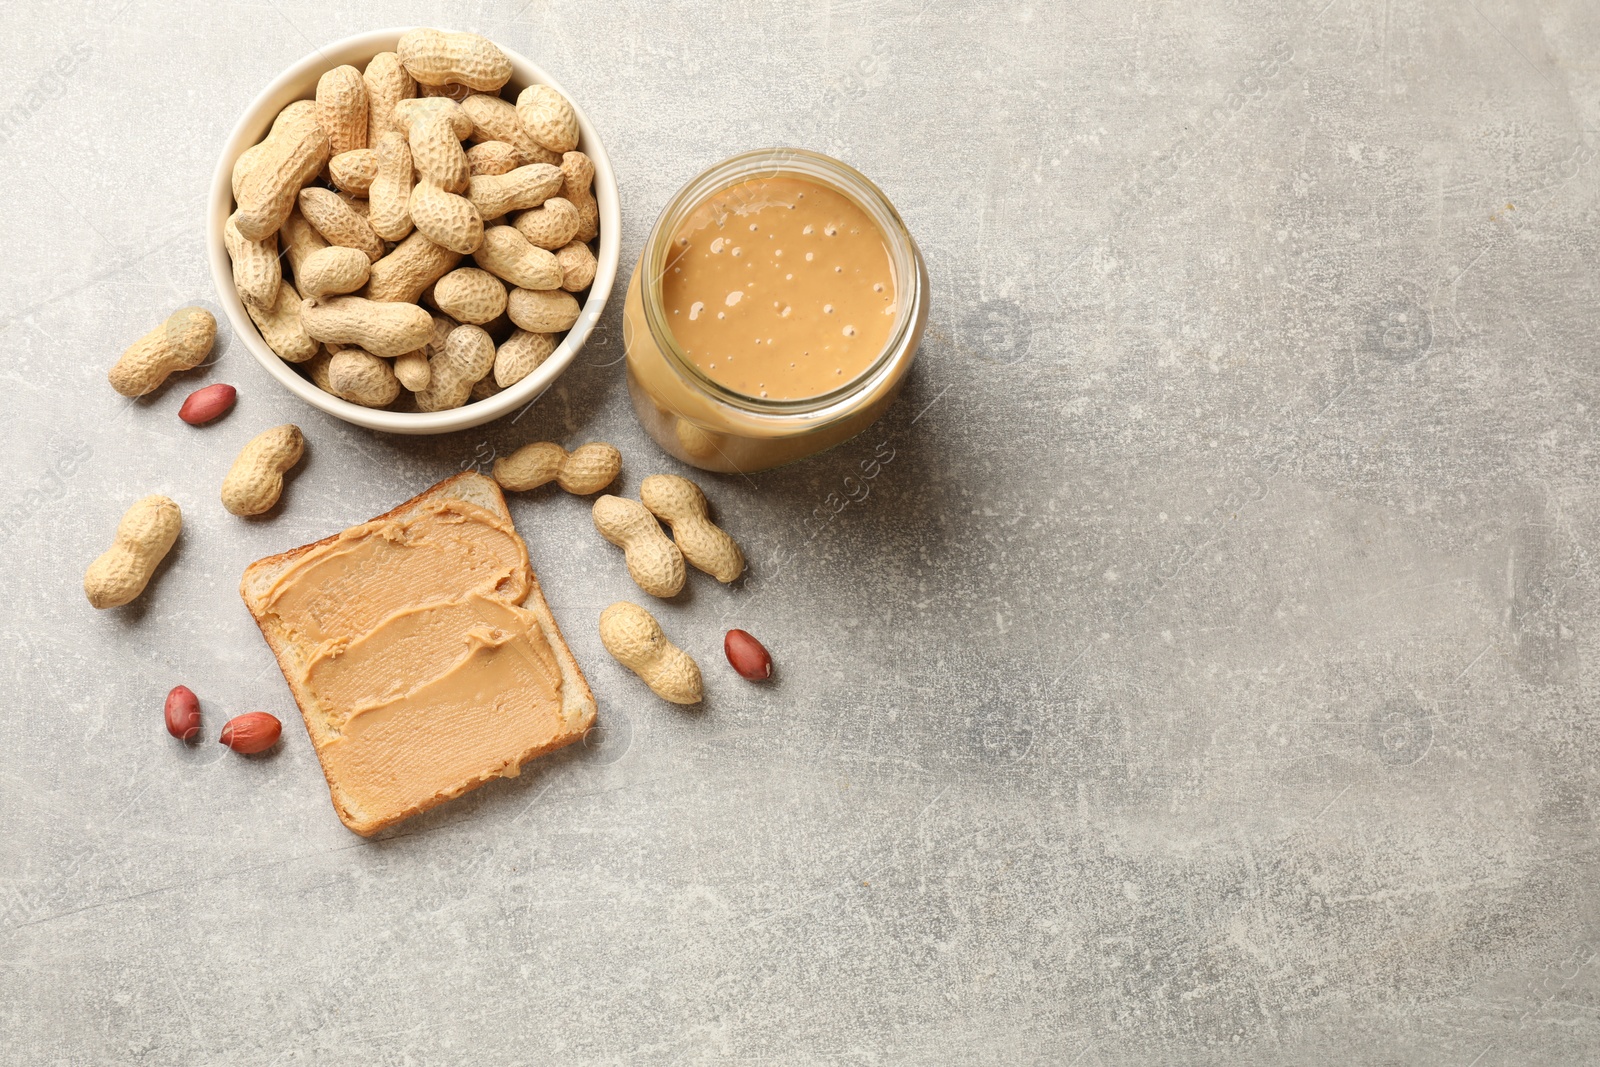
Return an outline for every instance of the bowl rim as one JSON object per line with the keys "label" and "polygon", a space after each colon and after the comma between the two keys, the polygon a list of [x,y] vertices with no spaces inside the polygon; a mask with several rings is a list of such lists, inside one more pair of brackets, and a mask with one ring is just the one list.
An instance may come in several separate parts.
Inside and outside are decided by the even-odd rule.
{"label": "bowl rim", "polygon": [[[342,64],[362,65],[377,53],[394,50],[401,35],[415,27],[391,27],[348,36],[316,49],[281,72],[248,104],[226,139],[213,177],[206,210],[207,252],[217,295],[235,333],[272,377],[301,400],[340,419],[373,430],[401,434],[439,434],[480,426],[534,402],[566,370],[593,332],[610,298],[620,262],[620,209],[615,175],[598,133],[576,101],[572,104],[580,129],[579,147],[595,165],[594,191],[601,219],[596,273],[577,320],[556,349],[529,377],[486,399],[442,412],[416,413],[367,408],[326,393],[298,373],[266,344],[238,295],[222,234],[224,223],[233,210],[232,171],[239,154],[262,139],[280,110],[294,100],[311,98],[320,75]],[[511,83],[548,85],[572,101],[571,95],[536,63],[496,42],[513,65]]]}

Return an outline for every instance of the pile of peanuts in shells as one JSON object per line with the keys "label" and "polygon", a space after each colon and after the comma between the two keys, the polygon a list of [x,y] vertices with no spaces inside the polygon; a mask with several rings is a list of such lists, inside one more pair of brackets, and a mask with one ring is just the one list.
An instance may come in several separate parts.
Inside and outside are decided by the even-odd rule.
{"label": "pile of peanuts in shells", "polygon": [[578,119],[569,101],[548,85],[529,85],[512,102],[499,95],[513,73],[510,61],[493,43],[480,35],[421,29],[403,34],[394,52],[378,53],[361,70],[344,64],[321,75],[314,99],[292,102],[279,113],[265,139],[241,154],[231,176],[236,207],[223,231],[238,294],[269,347],[327,393],[366,407],[428,412],[457,408],[515,385],[547,359],[580,315],[579,296],[593,283],[598,219],[592,160],[578,150]]}

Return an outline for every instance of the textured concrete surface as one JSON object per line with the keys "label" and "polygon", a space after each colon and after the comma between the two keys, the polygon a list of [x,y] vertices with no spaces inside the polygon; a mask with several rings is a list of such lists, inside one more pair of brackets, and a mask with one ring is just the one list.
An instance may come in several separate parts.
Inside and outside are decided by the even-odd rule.
{"label": "textured concrete surface", "polygon": [[[1579,0],[1317,0],[980,6],[942,1],[739,5],[187,3],[20,6],[6,13],[12,60],[0,91],[3,403],[11,465],[4,483],[0,777],[0,1062],[21,1064],[872,1063],[1546,1065],[1600,1060],[1600,744],[1592,666],[1600,631],[1596,457],[1600,7]],[[225,333],[217,362],[138,404],[114,396],[103,373],[120,348],[179,303],[215,303],[199,230],[207,181],[226,130],[261,85],[316,45],[368,27],[447,23],[499,37],[561,77],[602,129],[621,179],[629,263],[666,197],[703,165],[749,147],[788,142],[837,153],[883,184],[927,249],[937,300],[912,388],[866,436],[789,470],[705,481],[754,563],[740,589],[701,580],[661,618],[708,669],[704,710],[668,708],[602,653],[593,621],[610,600],[638,595],[577,500],[533,494],[513,504],[554,607],[598,695],[604,728],[589,742],[368,843],[341,828],[281,678],[234,590],[244,564],[382,511],[437,479],[534,438],[613,440],[627,455],[626,489],[672,464],[637,429],[625,397],[616,306],[579,364],[518,421],[432,440],[384,438],[322,417],[282,393]],[[138,607],[96,614],[78,580],[132,498],[159,490],[182,502],[188,523],[176,553]],[[241,441],[285,419],[305,427],[311,451],[278,513],[247,523],[221,511],[215,489]],[[165,737],[158,707],[179,681],[203,695],[210,738],[226,715],[264,707],[289,723],[281,752],[259,761]],[[751,688],[719,660],[720,634],[735,623],[766,637],[780,662],[776,684]],[[221,379],[241,387],[237,411],[201,432],[174,418],[188,390]]]}

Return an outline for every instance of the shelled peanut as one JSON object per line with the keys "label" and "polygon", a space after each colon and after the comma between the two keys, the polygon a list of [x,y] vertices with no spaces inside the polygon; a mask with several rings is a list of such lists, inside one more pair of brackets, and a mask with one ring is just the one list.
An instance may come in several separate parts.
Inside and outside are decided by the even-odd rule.
{"label": "shelled peanut", "polygon": [[566,492],[576,495],[592,495],[608,487],[620,474],[622,462],[620,452],[612,445],[602,442],[589,442],[570,452],[554,442],[538,442],[524,446],[508,456],[496,459],[492,475],[504,490],[527,491],[555,481]]}
{"label": "shelled peanut", "polygon": [[745,557],[734,539],[709,519],[709,504],[703,492],[694,482],[677,475],[651,475],[640,484],[640,499],[645,508],[670,527],[674,540],[687,562],[725,584],[735,580],[745,571]]}
{"label": "shelled peanut", "polygon": [[[607,494],[595,500],[591,513],[596,530],[606,540],[623,549],[629,574],[644,592],[666,599],[677,595],[685,585],[685,562],[725,583],[734,582],[746,571],[745,555],[732,537],[709,519],[710,505],[703,491],[693,482],[677,475],[653,475],[642,480],[638,501]],[[568,455],[557,445],[537,442],[496,463],[494,475],[504,489],[523,490],[562,478]],[[604,487],[620,471],[620,459],[605,481],[577,487],[561,483],[570,492],[592,492]],[[670,539],[661,529],[662,522],[672,531]]]}
{"label": "shelled peanut", "polygon": [[580,128],[570,101],[548,85],[510,89],[511,62],[493,43],[477,35],[416,29],[361,68],[341,65],[321,75],[313,100],[295,101],[280,113],[265,140],[241,154],[232,176],[238,208],[228,220],[228,245],[241,298],[269,347],[325,391],[362,406],[431,411],[460,407],[517,384],[550,356],[579,317],[584,293],[594,281],[598,219],[592,162],[578,147]]}
{"label": "shelled peanut", "polygon": [[216,319],[205,309],[191,306],[179,309],[128,348],[108,372],[108,380],[117,392],[128,397],[142,396],[156,389],[174,372],[191,369],[203,362],[212,350],[216,333]]}
{"label": "shelled peanut", "polygon": [[667,638],[658,622],[646,609],[627,601],[619,601],[601,612],[599,630],[603,645],[611,655],[641,678],[657,695],[675,704],[688,705],[698,703],[703,699],[703,681],[699,667],[691,657]]}
{"label": "shelled peanut", "polygon": [[116,607],[129,603],[142,593],[156,569],[176,541],[182,526],[181,508],[169,498],[159,494],[137,500],[126,512],[118,525],[113,545],[90,565],[85,574],[83,586],[89,602],[97,609]]}

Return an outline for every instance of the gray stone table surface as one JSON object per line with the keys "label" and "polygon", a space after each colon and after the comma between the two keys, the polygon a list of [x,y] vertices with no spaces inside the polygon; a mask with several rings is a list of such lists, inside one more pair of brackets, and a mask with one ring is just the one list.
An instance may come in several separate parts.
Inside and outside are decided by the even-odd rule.
{"label": "gray stone table surface", "polygon": [[[1600,6],[1580,0],[1257,0],[978,5],[939,0],[727,4],[74,1],[6,8],[9,63],[0,92],[0,362],[5,430],[0,748],[0,1061],[9,1064],[880,1063],[1521,1065],[1600,1061],[1600,731],[1594,720],[1600,613],[1597,302],[1600,297]],[[624,279],[665,199],[706,164],[750,147],[792,143],[840,155],[883,185],[926,250],[936,298],[911,387],[882,422],[851,443],[783,470],[702,480],[753,561],[741,586],[698,580],[659,616],[707,670],[704,708],[667,707],[602,651],[594,621],[607,602],[639,596],[578,498],[528,493],[511,504],[554,608],[599,698],[602,727],[585,742],[367,842],[340,826],[284,681],[235,591],[246,563],[371,517],[437,480],[530,440],[612,440],[625,452],[624,492],[675,464],[635,424],[621,371],[620,298],[575,366],[519,420],[427,440],[376,435],[320,415],[278,388],[224,326],[215,363],[136,403],[113,394],[104,371],[122,348],[179,304],[220,305],[203,256],[203,199],[223,138],[268,80],[318,46],[366,29],[411,23],[476,29],[528,55],[565,83],[601,130],[622,184]],[[188,524],[172,559],[137,606],[93,612],[79,582],[132,498],[160,490],[181,501]],[[273,515],[245,522],[223,512],[216,487],[242,441],[284,420],[305,428],[310,454]],[[247,761],[211,742],[224,717],[254,708],[286,719],[280,751]],[[780,672],[760,688],[734,677],[719,650],[733,624],[768,640]],[[177,682],[202,694],[207,742],[188,749],[165,736],[158,708]],[[214,380],[239,386],[238,409],[203,431],[175,419],[183,395]]]}

